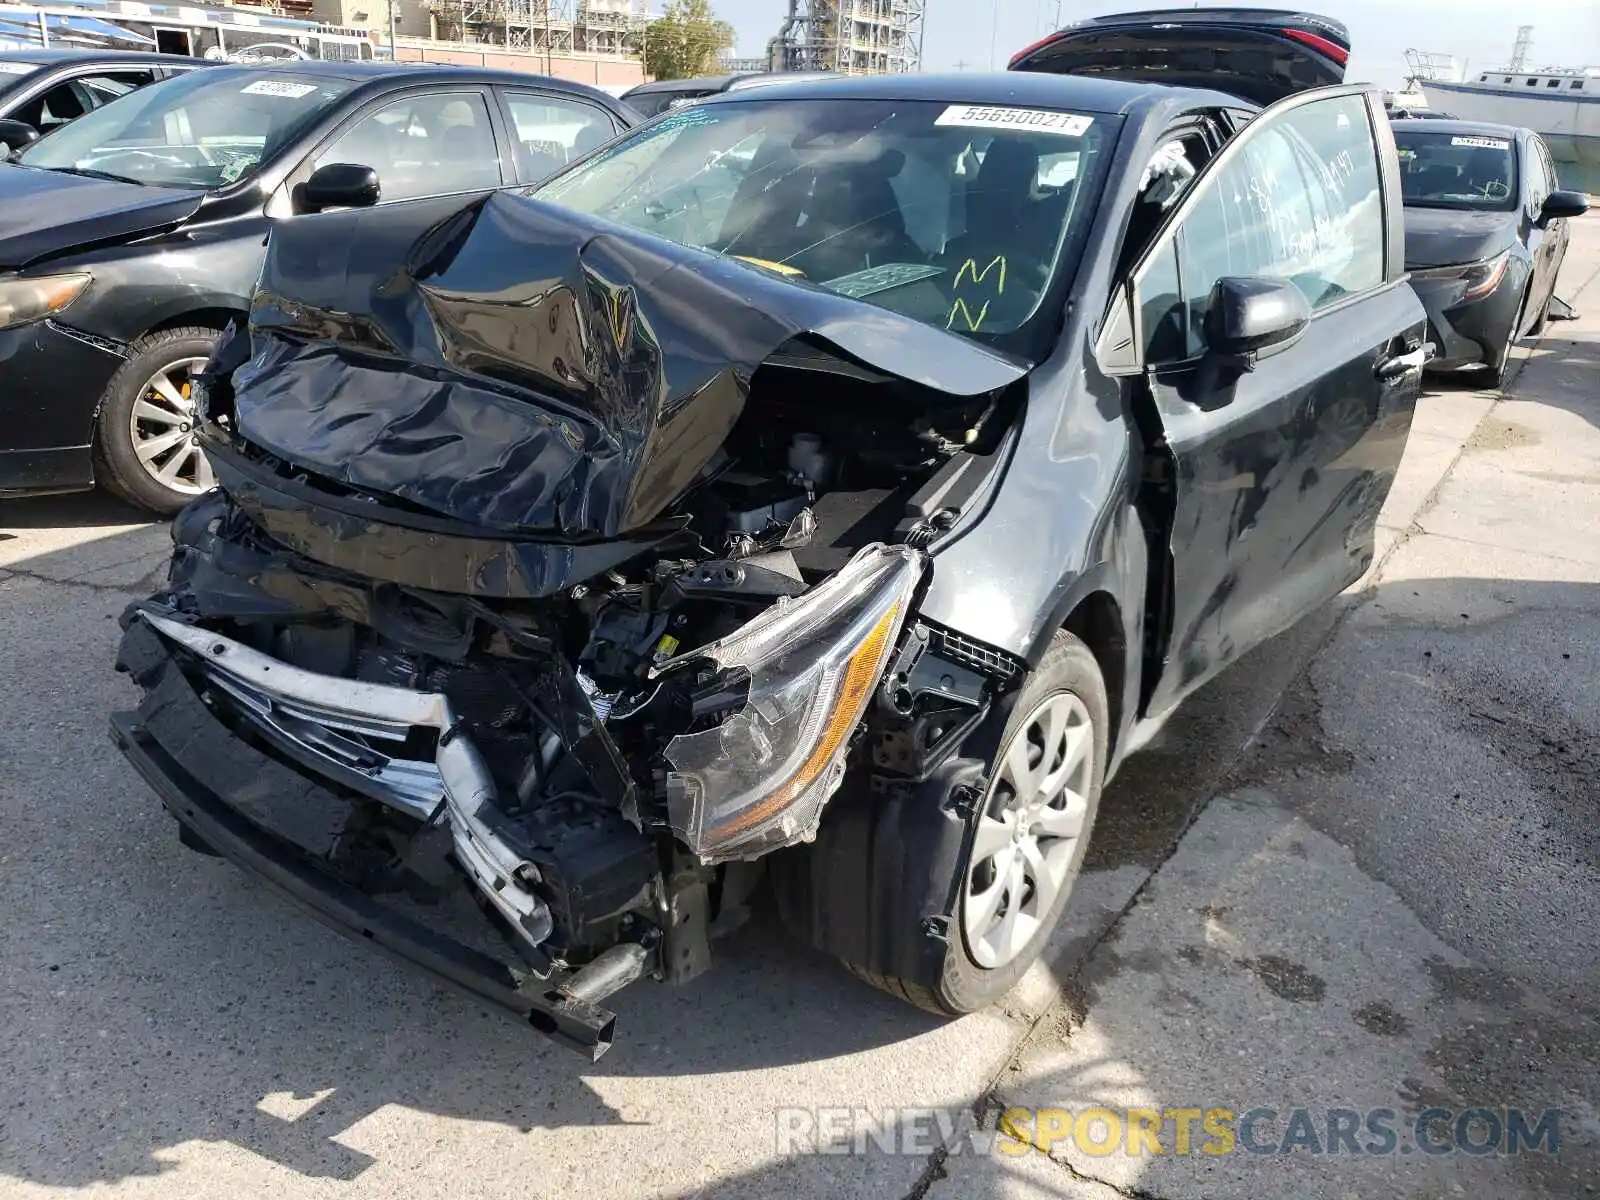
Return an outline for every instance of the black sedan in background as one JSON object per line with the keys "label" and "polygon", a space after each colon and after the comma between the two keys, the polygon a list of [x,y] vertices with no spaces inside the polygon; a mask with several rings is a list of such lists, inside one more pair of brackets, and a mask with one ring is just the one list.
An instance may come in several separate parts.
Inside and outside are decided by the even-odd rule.
{"label": "black sedan in background", "polygon": [[[46,133],[139,88],[175,75],[209,65],[205,61],[176,55],[161,55],[142,52],[40,48],[0,52],[0,120],[20,122],[36,133]],[[23,131],[12,130],[14,140],[26,137]]]}
{"label": "black sedan in background", "polygon": [[1566,220],[1583,214],[1589,205],[1584,193],[1559,189],[1554,163],[1540,136],[1525,128],[1442,120],[1404,120],[1391,123],[1401,164],[1401,183],[1406,215],[1406,258],[1413,286],[1426,306],[1435,353],[1429,368],[1446,371],[1475,366],[1487,367],[1493,386],[1503,383],[1517,338],[1543,330],[1569,237]]}
{"label": "black sedan in background", "polygon": [[272,226],[329,207],[404,200],[536,183],[634,123],[629,110],[599,90],[547,77],[435,66],[297,61],[268,68],[214,66],[121,97],[21,150],[0,168],[0,495],[88,488],[98,481],[133,503],[165,513],[212,486],[213,475],[196,441],[190,378],[209,358],[227,322],[247,312]]}

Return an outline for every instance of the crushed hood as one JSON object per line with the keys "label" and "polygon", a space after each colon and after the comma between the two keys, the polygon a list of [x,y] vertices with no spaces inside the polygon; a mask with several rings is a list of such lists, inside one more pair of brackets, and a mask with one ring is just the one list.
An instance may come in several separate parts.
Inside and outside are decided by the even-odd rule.
{"label": "crushed hood", "polygon": [[156,187],[88,177],[0,162],[0,268],[20,268],[81,246],[129,239],[169,228],[193,215],[205,197],[202,191]]}
{"label": "crushed hood", "polygon": [[616,536],[648,524],[679,496],[712,458],[744,408],[755,370],[782,350],[787,361],[824,372],[869,370],[929,389],[930,399],[979,396],[1017,381],[1029,365],[906,317],[723,258],[520,196],[497,192],[463,207],[457,198],[285,221],[275,229],[250,321],[250,358],[232,377],[237,433],[289,463],[362,491],[396,496],[441,515],[489,528],[579,539]]}

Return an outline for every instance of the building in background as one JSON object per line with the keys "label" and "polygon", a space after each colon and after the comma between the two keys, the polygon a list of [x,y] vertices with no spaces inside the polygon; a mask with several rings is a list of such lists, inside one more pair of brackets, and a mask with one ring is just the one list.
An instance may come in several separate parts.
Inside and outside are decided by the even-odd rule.
{"label": "building in background", "polygon": [[314,0],[286,0],[270,5],[196,7],[188,4],[132,0],[57,0],[44,4],[0,2],[0,48],[24,47],[142,49],[215,60],[246,61],[288,57],[352,60],[373,58],[375,49],[366,30],[326,22],[314,13]]}
{"label": "building in background", "polygon": [[788,0],[788,12],[769,46],[768,61],[771,69],[785,71],[827,71],[850,75],[908,73],[920,70],[923,40],[924,0]]}
{"label": "building in background", "polygon": [[[271,0],[267,7],[299,2],[314,6],[315,19],[334,26],[365,29],[383,58],[393,54],[403,61],[448,63],[548,74],[622,91],[644,79],[639,57],[640,38],[647,21],[645,0]],[[399,47],[390,51],[391,18]]]}

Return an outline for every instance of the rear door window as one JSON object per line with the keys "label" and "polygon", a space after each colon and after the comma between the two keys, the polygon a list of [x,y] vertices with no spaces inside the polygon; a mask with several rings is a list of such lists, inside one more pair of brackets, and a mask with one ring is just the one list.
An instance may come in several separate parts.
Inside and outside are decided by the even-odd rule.
{"label": "rear door window", "polygon": [[501,95],[515,147],[519,175],[523,183],[536,183],[548,177],[611,139],[618,130],[609,114],[589,103],[548,93],[502,90]]}

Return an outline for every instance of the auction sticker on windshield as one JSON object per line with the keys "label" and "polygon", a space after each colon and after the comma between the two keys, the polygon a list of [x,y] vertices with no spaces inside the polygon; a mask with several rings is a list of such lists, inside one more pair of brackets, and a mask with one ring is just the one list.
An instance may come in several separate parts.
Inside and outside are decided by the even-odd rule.
{"label": "auction sticker on windshield", "polygon": [[1047,110],[967,105],[954,105],[947,108],[934,123],[941,126],[958,126],[1050,133],[1079,138],[1092,124],[1093,118],[1086,115]]}
{"label": "auction sticker on windshield", "polygon": [[1506,140],[1480,136],[1453,136],[1450,143],[1455,146],[1480,147],[1501,150],[1509,150],[1510,142]]}
{"label": "auction sticker on windshield", "polygon": [[252,95],[265,95],[296,99],[302,98],[317,89],[315,84],[298,83],[284,80],[258,80],[241,89],[241,94]]}

